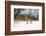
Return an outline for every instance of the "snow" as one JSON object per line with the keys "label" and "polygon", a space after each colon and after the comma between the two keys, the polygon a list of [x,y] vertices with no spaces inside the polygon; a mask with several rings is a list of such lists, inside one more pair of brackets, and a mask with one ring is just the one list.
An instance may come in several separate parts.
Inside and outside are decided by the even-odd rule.
{"label": "snow", "polygon": [[[31,24],[29,20],[29,24],[26,23],[26,21],[15,21],[14,24],[13,31],[20,31],[31,30],[41,30],[42,29],[42,25],[41,27],[42,24],[39,24],[39,21],[32,21],[32,22]],[[17,22],[17,23],[16,24],[16,22]]]}

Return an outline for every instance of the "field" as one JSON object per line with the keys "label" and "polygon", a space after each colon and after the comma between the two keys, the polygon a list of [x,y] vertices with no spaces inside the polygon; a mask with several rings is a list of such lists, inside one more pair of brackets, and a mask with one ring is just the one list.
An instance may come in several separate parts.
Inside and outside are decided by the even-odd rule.
{"label": "field", "polygon": [[31,25],[29,20],[28,23],[29,21],[28,25],[26,21],[14,21],[14,29],[12,30],[16,31],[20,31],[29,30],[40,30],[42,26],[41,25],[40,23],[39,25],[39,21],[32,21]]}

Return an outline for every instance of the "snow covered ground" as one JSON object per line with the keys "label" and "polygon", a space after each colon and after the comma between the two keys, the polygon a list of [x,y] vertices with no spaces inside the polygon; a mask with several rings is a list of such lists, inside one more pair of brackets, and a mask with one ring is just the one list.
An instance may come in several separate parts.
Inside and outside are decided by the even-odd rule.
{"label": "snow covered ground", "polygon": [[43,27],[40,25],[43,25],[38,22],[40,21],[32,21],[32,23],[30,23],[30,20],[28,25],[26,21],[14,21],[14,25],[12,25],[13,27],[12,26],[12,31],[20,31],[31,30],[41,30],[42,28]]}

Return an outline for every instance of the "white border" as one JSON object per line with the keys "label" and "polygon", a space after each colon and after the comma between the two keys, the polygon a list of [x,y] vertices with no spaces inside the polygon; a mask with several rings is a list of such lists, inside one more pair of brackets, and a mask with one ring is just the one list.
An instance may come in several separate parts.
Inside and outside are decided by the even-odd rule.
{"label": "white border", "polygon": [[[15,31],[14,28],[13,23],[14,25],[14,8],[22,8],[31,9],[29,8],[35,9],[39,9],[39,19],[40,29],[36,29],[36,30],[41,30],[42,28],[42,13],[41,15],[42,11],[42,7],[40,6],[28,6],[16,5],[11,5],[11,31]],[[34,30],[35,30],[35,29],[34,29]]]}

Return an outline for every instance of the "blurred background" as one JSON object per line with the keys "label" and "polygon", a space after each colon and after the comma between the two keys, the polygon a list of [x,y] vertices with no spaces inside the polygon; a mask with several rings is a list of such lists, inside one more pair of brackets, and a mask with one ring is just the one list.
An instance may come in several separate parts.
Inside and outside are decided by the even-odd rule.
{"label": "blurred background", "polygon": [[18,8],[20,9],[14,8],[14,17],[15,21],[18,17],[18,21],[19,19],[24,20],[27,16],[27,19],[32,20],[30,19],[37,21],[39,18],[39,9],[25,9],[21,8],[23,9]]}

